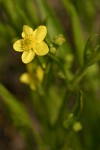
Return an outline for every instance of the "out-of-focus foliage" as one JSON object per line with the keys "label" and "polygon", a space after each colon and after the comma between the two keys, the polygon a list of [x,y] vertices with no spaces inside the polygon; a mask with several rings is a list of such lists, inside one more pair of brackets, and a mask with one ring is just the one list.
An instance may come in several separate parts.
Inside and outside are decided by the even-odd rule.
{"label": "out-of-focus foliage", "polygon": [[[4,134],[4,139],[0,136],[0,150],[21,150],[62,150],[100,150],[100,134],[99,130],[100,124],[100,62],[99,64],[100,56],[100,0],[54,0],[0,0],[0,112],[2,112],[0,118],[0,135]],[[32,62],[28,64],[23,64],[20,58],[20,53],[16,53],[13,49],[13,43],[17,40],[21,38],[21,36],[23,25],[27,25],[33,28],[33,30],[40,25],[45,25],[49,31],[45,40],[49,47],[49,53],[45,56],[42,57],[36,56]],[[19,79],[23,73],[27,73],[31,79],[28,85],[22,84]],[[15,141],[17,141],[17,136],[21,133],[21,141],[18,145],[9,137],[14,137]],[[40,76],[41,73],[38,69],[39,67],[42,72],[42,79]],[[4,147],[7,141],[11,143]],[[34,83],[34,88],[32,88]]]}

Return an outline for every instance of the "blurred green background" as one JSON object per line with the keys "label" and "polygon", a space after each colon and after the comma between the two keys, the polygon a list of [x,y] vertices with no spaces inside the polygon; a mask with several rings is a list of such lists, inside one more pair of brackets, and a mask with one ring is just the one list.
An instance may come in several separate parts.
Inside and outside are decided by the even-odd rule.
{"label": "blurred green background", "polygon": [[[86,42],[90,35],[96,34],[100,34],[100,0],[34,0],[0,0],[0,84],[0,146],[0,150],[53,150],[100,150],[100,62],[97,63],[90,67],[85,77],[82,81],[80,85],[80,89],[84,90],[83,102],[83,106],[81,114],[79,119],[82,124],[82,130],[78,132],[74,132],[69,130],[64,129],[62,126],[54,127],[50,126],[46,126],[47,122],[46,116],[41,104],[39,101],[39,97],[30,90],[27,86],[20,83],[19,78],[22,73],[26,71],[26,66],[22,62],[20,58],[21,54],[17,53],[13,50],[13,44],[15,40],[21,38],[22,29],[23,25],[28,25],[34,29],[41,25],[45,25],[48,30],[48,38],[52,41],[54,36],[58,34],[62,34],[66,37],[66,42],[60,49],[59,57],[63,58],[66,53],[66,60],[67,58],[67,54],[72,54],[74,59],[71,70],[73,75],[76,70],[82,66],[83,60],[83,52]],[[56,101],[60,97],[55,96],[52,86],[51,91],[51,98],[56,100],[50,103],[49,103],[51,118],[54,119],[58,112],[58,106]],[[42,144],[41,140],[36,131],[41,132],[41,125],[44,129],[44,141]],[[68,112],[73,105],[74,104],[70,104],[68,110]],[[57,85],[62,87],[63,81]],[[68,74],[69,78],[71,77],[71,74]],[[74,95],[71,100],[74,101]],[[43,123],[39,124],[37,120]],[[34,97],[36,101],[33,102]],[[57,88],[60,90],[60,87]]]}

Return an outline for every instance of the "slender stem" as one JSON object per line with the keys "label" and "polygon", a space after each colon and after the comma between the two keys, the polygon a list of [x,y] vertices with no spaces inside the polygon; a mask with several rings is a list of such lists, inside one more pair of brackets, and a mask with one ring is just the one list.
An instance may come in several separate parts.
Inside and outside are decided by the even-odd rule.
{"label": "slender stem", "polygon": [[41,68],[45,71],[45,69],[42,65],[40,60],[36,55],[36,58]]}
{"label": "slender stem", "polygon": [[87,67],[82,67],[84,68],[81,68],[74,78],[71,82],[70,84],[71,86],[70,85],[72,92],[74,90],[82,79],[86,73],[87,69]]}
{"label": "slender stem", "polygon": [[67,90],[69,89],[67,89],[63,99],[63,104],[62,104],[58,114],[58,117],[56,122],[54,126],[55,127],[59,125],[61,122],[62,124],[63,118],[63,114],[66,108],[66,105],[69,101],[71,97],[72,93]]}
{"label": "slender stem", "polygon": [[69,101],[71,97],[71,96],[73,93],[75,89],[81,80],[84,76],[86,72],[86,69],[88,68],[84,67],[81,69],[80,70],[73,80],[72,80],[70,84],[69,83],[64,97],[62,106],[61,107],[59,112],[57,121],[56,122],[55,126],[61,122],[63,118],[62,119],[63,115],[64,110],[65,112],[66,106],[66,105]]}
{"label": "slender stem", "polygon": [[48,54],[49,57],[57,63],[60,67],[62,71],[65,78],[66,85],[68,83],[70,79],[69,78],[67,75],[65,70],[62,64],[59,60],[60,59],[58,59],[51,54]]}

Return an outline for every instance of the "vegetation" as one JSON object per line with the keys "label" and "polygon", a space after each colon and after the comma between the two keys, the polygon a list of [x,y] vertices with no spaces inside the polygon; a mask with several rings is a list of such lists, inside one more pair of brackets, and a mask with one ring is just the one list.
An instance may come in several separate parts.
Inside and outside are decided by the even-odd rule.
{"label": "vegetation", "polygon": [[[44,0],[0,0],[0,36],[1,34],[0,43],[0,121],[1,134],[0,139],[0,150],[79,150],[100,150],[100,135],[99,131],[100,125],[100,25],[99,21],[100,17],[100,11],[99,0],[60,0],[56,1]],[[15,52],[19,51],[23,53]]]}

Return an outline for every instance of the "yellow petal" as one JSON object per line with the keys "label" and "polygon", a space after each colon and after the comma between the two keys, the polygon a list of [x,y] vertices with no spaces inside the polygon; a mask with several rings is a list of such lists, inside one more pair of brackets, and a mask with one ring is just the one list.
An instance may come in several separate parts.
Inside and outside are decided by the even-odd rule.
{"label": "yellow petal", "polygon": [[33,57],[34,59],[35,54],[33,50],[26,50],[28,51],[24,51],[22,55],[22,61],[26,64],[30,62],[31,60],[32,62]]}
{"label": "yellow petal", "polygon": [[13,45],[14,50],[20,52],[24,51],[23,50],[23,39],[19,40],[17,40]]}
{"label": "yellow petal", "polygon": [[36,71],[37,77],[40,82],[42,82],[43,81],[44,73],[41,67],[39,66]]}
{"label": "yellow petal", "polygon": [[47,54],[49,51],[48,45],[43,41],[39,42],[36,42],[34,46],[34,51],[36,54],[41,56]]}
{"label": "yellow petal", "polygon": [[39,26],[34,32],[34,36],[35,40],[40,41],[44,40],[44,39],[46,36],[47,32],[47,28],[44,26]]}
{"label": "yellow petal", "polygon": [[20,77],[20,81],[23,83],[28,84],[30,83],[30,77],[28,73],[23,73]]}
{"label": "yellow petal", "polygon": [[22,37],[25,38],[32,35],[33,33],[33,29],[30,27],[26,25],[24,25],[23,28]]}

